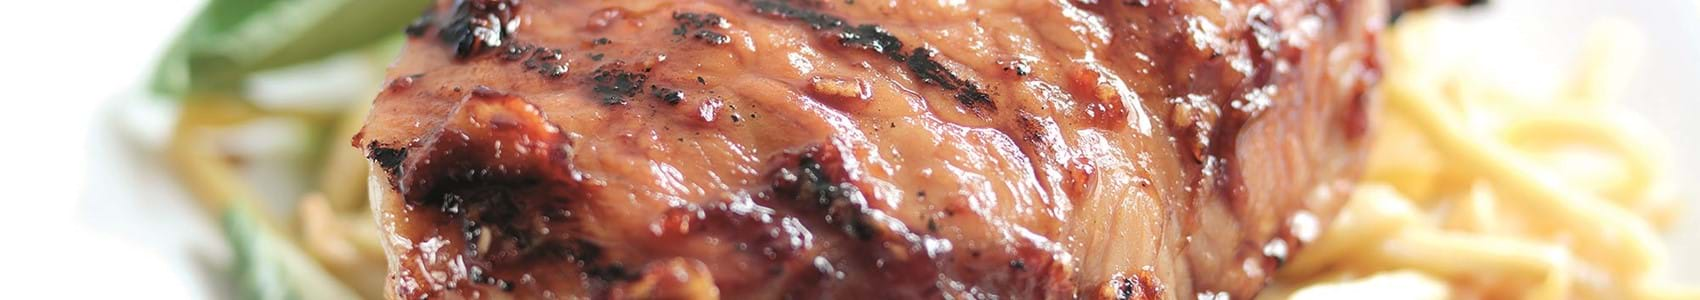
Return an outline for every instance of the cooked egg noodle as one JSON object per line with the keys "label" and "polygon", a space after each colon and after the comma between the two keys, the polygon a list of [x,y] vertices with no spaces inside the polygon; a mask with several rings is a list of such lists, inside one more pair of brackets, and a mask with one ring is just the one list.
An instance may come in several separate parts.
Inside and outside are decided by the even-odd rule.
{"label": "cooked egg noodle", "polygon": [[[1421,291],[1432,289],[1444,291],[1439,298],[1620,299],[1700,299],[1700,289],[1672,284],[1660,278],[1668,261],[1665,247],[1654,229],[1670,222],[1677,200],[1672,194],[1664,141],[1638,117],[1603,98],[1621,86],[1624,66],[1613,59],[1634,56],[1633,47],[1590,47],[1584,52],[1583,72],[1570,89],[1548,101],[1531,100],[1474,77],[1468,67],[1449,68],[1432,48],[1458,44],[1438,41],[1450,34],[1438,12],[1423,12],[1403,18],[1383,42],[1388,55],[1387,73],[1380,92],[1387,103],[1377,116],[1383,120],[1366,177],[1331,229],[1279,271],[1276,285],[1262,297],[1303,299],[1326,298],[1370,290],[1377,297],[1436,297]],[[1635,45],[1635,41],[1612,40],[1635,36],[1621,26],[1594,33],[1594,44]]]}

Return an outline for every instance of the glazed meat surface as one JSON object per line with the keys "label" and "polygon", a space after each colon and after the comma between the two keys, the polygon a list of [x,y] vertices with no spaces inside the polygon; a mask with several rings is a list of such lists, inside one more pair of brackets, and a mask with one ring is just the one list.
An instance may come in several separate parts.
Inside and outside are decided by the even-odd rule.
{"label": "glazed meat surface", "polygon": [[1288,255],[1298,252],[1328,223],[1358,173],[1377,68],[1373,40],[1386,8],[1378,1],[1314,0],[991,0],[957,1],[864,0],[582,1],[552,0],[442,0],[406,30],[410,38],[355,145],[368,151],[373,167],[374,204],[389,256],[391,298],[981,298],[1250,298]]}

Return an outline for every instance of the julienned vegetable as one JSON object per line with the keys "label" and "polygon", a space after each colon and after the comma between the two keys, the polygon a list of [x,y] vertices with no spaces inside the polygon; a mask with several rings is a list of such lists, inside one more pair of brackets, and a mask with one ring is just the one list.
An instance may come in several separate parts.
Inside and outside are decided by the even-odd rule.
{"label": "julienned vegetable", "polygon": [[227,241],[232,247],[235,259],[233,278],[238,288],[237,297],[243,299],[268,300],[303,299],[358,299],[357,294],[326,271],[294,243],[256,217],[254,210],[242,207],[232,207],[223,213],[222,222]]}
{"label": "julienned vegetable", "polygon": [[222,91],[239,90],[243,76],[259,71],[316,60],[347,50],[369,45],[386,37],[396,35],[409,20],[417,16],[430,2],[423,0],[213,0],[193,20],[160,62],[150,86],[156,93],[169,96],[181,96],[193,91]]}

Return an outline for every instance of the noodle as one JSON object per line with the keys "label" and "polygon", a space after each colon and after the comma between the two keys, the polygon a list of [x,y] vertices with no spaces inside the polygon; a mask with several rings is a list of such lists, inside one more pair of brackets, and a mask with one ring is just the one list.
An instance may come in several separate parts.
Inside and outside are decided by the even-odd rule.
{"label": "noodle", "polygon": [[[1391,120],[1373,147],[1400,147],[1371,156],[1369,175],[1328,232],[1279,272],[1276,287],[1264,297],[1279,298],[1292,289],[1293,299],[1346,295],[1371,296],[1338,291],[1370,291],[1377,295],[1419,296],[1435,282],[1448,290],[1443,298],[1616,299],[1700,299],[1700,290],[1671,285],[1658,279],[1667,258],[1662,240],[1655,234],[1655,224],[1667,223],[1666,208],[1675,202],[1668,195],[1665,161],[1656,133],[1628,121],[1635,119],[1605,100],[1627,71],[1611,58],[1629,56],[1619,52],[1633,47],[1590,47],[1581,76],[1562,102],[1510,101],[1508,93],[1463,79],[1468,71],[1439,69],[1424,47],[1442,43],[1422,39],[1441,35],[1433,15],[1411,15],[1392,30],[1384,47],[1389,52],[1388,74],[1381,90],[1388,103],[1381,117]],[[1615,176],[1594,176],[1554,166],[1585,164],[1580,160],[1603,161]],[[1612,31],[1596,31],[1595,40],[1624,36]],[[1577,148],[1588,150],[1579,155],[1557,155]],[[1595,44],[1636,44],[1603,39]],[[1381,289],[1363,287],[1384,284]]]}

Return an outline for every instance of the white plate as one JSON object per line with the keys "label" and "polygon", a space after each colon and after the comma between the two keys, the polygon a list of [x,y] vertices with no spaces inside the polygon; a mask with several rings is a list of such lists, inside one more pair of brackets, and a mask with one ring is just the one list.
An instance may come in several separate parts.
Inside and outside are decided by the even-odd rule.
{"label": "white plate", "polygon": [[[91,230],[69,230],[60,238],[73,245],[97,245],[126,253],[122,256],[110,256],[98,264],[117,264],[95,278],[121,278],[134,284],[122,294],[144,298],[225,298],[218,271],[228,256],[214,224],[205,217],[146,148],[127,141],[123,136],[162,130],[144,122],[111,122],[112,117],[152,106],[131,96],[112,102],[107,115],[94,120],[89,145],[85,198],[75,216]],[[1576,57],[1585,25],[1606,16],[1619,16],[1637,24],[1646,32],[1648,56],[1630,87],[1629,103],[1663,129],[1677,144],[1676,154],[1694,153],[1700,136],[1700,122],[1690,119],[1700,108],[1700,28],[1700,4],[1679,0],[1618,1],[1576,0],[1492,0],[1486,21],[1481,22],[1480,46],[1484,55],[1503,57],[1507,66],[1495,66],[1518,74],[1557,74]],[[1673,234],[1672,267],[1681,282],[1700,283],[1700,258],[1690,253],[1700,253],[1700,217],[1690,213]],[[180,4],[142,6],[170,11],[113,14],[114,22],[154,22],[152,26],[135,26],[155,31],[137,33],[111,29],[105,24],[83,24],[88,34],[113,35],[169,36],[179,19],[150,18],[146,16],[183,16],[195,6]],[[1700,158],[1679,155],[1685,187],[1700,189],[1700,177],[1690,170],[1700,169]],[[144,61],[104,62],[137,70],[120,70],[122,74],[139,74],[148,64]],[[92,92],[113,95],[123,85],[106,84],[111,90]],[[126,49],[158,49],[158,45],[126,45]],[[63,254],[57,258],[69,263],[82,259]],[[1691,198],[1691,207],[1700,205],[1700,198]],[[132,54],[124,59],[147,59]]]}

